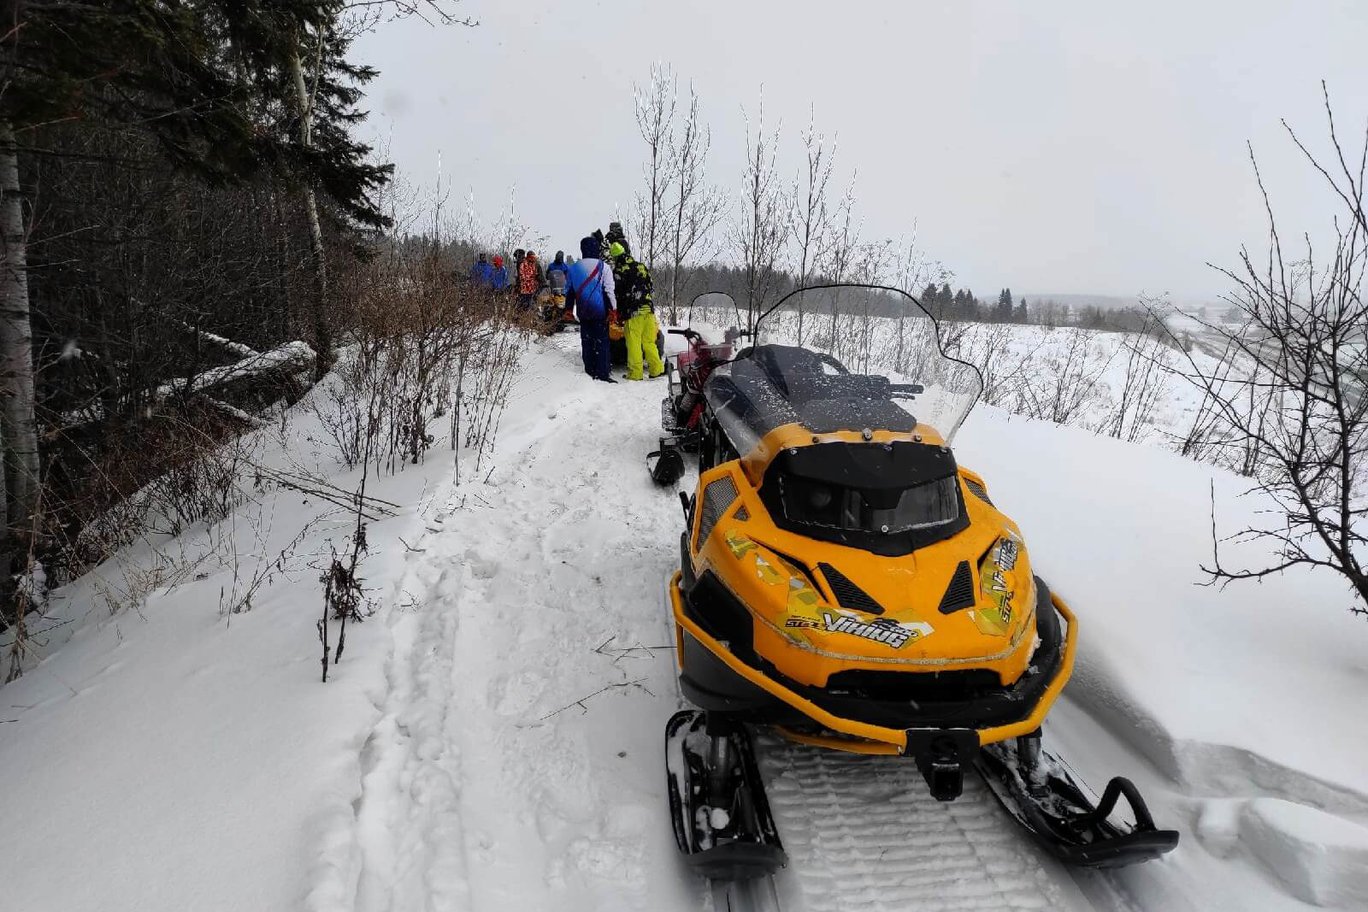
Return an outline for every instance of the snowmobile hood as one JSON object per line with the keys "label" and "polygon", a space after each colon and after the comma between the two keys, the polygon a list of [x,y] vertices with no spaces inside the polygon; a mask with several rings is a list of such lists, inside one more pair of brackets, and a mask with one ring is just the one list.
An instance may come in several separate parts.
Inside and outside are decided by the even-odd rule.
{"label": "snowmobile hood", "polygon": [[829,675],[846,670],[974,670],[991,674],[1006,686],[1024,674],[1033,650],[1035,584],[1019,529],[988,501],[982,480],[961,467],[945,479],[953,488],[942,502],[948,523],[870,536],[902,547],[886,549],[865,542],[815,534],[817,522],[803,526],[780,514],[790,506],[752,487],[735,460],[701,475],[693,541],[695,579],[711,574],[755,622],[753,646],[773,666],[797,682],[825,687]]}

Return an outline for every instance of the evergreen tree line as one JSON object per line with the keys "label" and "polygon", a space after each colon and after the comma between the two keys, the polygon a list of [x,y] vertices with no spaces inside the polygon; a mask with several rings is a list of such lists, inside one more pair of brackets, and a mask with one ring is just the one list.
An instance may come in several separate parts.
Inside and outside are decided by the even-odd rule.
{"label": "evergreen tree line", "polygon": [[[1106,308],[1095,305],[1070,306],[1046,298],[1029,303],[1025,297],[1015,298],[1010,289],[1002,289],[996,300],[990,303],[976,297],[971,289],[952,289],[948,283],[930,284],[912,296],[938,321],[1026,324],[1054,327],[1071,326],[1110,332],[1129,332],[1166,336],[1153,314],[1143,306]],[[723,263],[711,263],[690,267],[681,285],[690,297],[711,292],[721,292],[733,296],[744,319],[747,280],[744,268]],[[847,314],[854,316],[898,317],[899,298],[881,294],[869,296],[868,300],[848,296],[846,300],[853,303]],[[776,270],[770,302],[778,300],[800,286],[792,273]],[[830,298],[819,297],[806,300],[806,306],[812,313],[829,313],[823,302]],[[809,277],[808,286],[831,281],[819,273]],[[785,305],[786,309],[797,308],[795,297]]]}
{"label": "evergreen tree line", "polygon": [[[244,411],[296,396],[330,364],[334,336],[344,329],[367,239],[388,223],[376,201],[390,174],[353,135],[362,88],[376,73],[347,59],[356,24],[338,0],[108,0],[87,4],[50,0],[8,4],[0,38],[0,221],[4,250],[0,311],[0,436],[4,494],[0,504],[0,578],[9,581],[0,618],[13,615],[14,582],[40,563],[71,566],[81,529],[92,518],[157,475],[244,426]],[[240,363],[290,342],[305,342],[316,355],[290,373],[246,370],[244,381],[206,396],[189,381],[215,366]]]}

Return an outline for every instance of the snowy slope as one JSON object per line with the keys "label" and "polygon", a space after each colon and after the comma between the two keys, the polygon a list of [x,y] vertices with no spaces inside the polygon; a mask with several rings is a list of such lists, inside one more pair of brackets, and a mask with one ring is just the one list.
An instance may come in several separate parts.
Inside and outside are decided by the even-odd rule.
{"label": "snowy slope", "polygon": [[[4,906],[27,909],[591,910],[709,908],[710,894],[678,862],[666,818],[660,748],[664,721],[678,703],[661,587],[678,558],[679,500],[650,486],[641,457],[655,442],[660,385],[596,384],[579,374],[573,336],[530,344],[492,464],[456,485],[441,441],[424,465],[380,481],[374,492],[404,507],[371,529],[372,555],[362,567],[379,612],[349,634],[347,652],[327,686],[317,682],[318,561],[347,534],[341,516],[318,527],[245,615],[218,615],[226,569],[154,593],[137,607],[112,615],[97,606],[93,577],[65,589],[54,620],[70,617],[77,635],[4,693],[0,745],[0,819],[19,822],[23,837],[0,854]],[[762,760],[794,864],[777,881],[784,909],[881,908],[1307,909],[1307,901],[1352,910],[1368,889],[1368,780],[1354,762],[1368,747],[1355,698],[1368,682],[1364,626],[1345,612],[1348,596],[1333,580],[1295,574],[1225,591],[1194,586],[1209,545],[1208,485],[1214,482],[1223,523],[1259,506],[1239,500],[1239,480],[1167,453],[980,408],[956,441],[960,461],[986,475],[994,499],[1023,526],[1036,567],[1081,615],[1080,667],[1046,733],[1095,788],[1113,773],[1136,778],[1161,820],[1183,830],[1183,844],[1166,860],[1115,874],[1072,876],[1041,856],[975,788],[951,807],[928,801],[916,770],[889,761],[818,756],[765,739]],[[274,555],[320,506],[280,491],[252,509],[274,517],[262,555]],[[327,447],[302,416],[278,446],[293,459],[326,466]]]}

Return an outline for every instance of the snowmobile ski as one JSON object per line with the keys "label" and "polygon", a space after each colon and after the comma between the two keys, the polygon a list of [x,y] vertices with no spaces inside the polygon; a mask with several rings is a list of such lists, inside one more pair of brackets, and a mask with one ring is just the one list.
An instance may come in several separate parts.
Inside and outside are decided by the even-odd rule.
{"label": "snowmobile ski", "polygon": [[654,482],[662,487],[676,484],[683,476],[685,472],[684,456],[677,440],[673,438],[661,438],[660,448],[647,454],[647,468]]}
{"label": "snowmobile ski", "polygon": [[[1108,784],[1095,806],[1056,757],[1040,749],[1038,738],[990,744],[980,750],[977,765],[987,784],[1006,810],[1057,858],[1069,865],[1100,868],[1120,867],[1150,861],[1174,849],[1180,837],[1177,831],[1158,829],[1139,790],[1125,777],[1114,777]],[[1123,796],[1135,820],[1134,826],[1116,825],[1109,818]]]}
{"label": "snowmobile ski", "polygon": [[749,734],[741,724],[694,710],[676,712],[665,728],[667,784],[673,828],[679,848],[695,872],[714,881],[744,880],[770,875],[788,862],[767,802]]}

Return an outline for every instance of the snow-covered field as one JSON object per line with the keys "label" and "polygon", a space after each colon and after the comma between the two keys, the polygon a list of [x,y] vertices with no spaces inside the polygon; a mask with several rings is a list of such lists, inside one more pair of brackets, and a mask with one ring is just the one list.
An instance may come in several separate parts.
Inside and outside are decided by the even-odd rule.
{"label": "snow-covered field", "polygon": [[[313,497],[275,489],[213,529],[195,528],[162,548],[193,571],[160,581],[136,570],[157,563],[146,545],[55,593],[45,658],[0,694],[0,907],[27,910],[488,910],[709,909],[711,896],[677,861],[664,804],[662,725],[678,704],[663,596],[664,577],[678,561],[679,500],[649,483],[642,456],[656,442],[659,384],[595,384],[580,373],[574,336],[529,343],[492,460],[454,480],[446,441],[439,440],[424,464],[371,482],[370,493],[402,506],[369,528],[370,555],[361,567],[376,614],[348,631],[346,651],[325,685],[319,682],[320,571],[349,532],[349,518]],[[916,769],[890,760],[823,756],[763,739],[762,760],[793,864],[776,881],[783,909],[1051,909],[1160,910],[1364,908],[1368,891],[1368,740],[1360,704],[1368,682],[1368,626],[1347,614],[1351,596],[1334,578],[1298,572],[1224,590],[1197,585],[1210,547],[1210,490],[1224,529],[1260,508],[1237,477],[1149,446],[1013,415],[988,405],[972,413],[955,444],[960,461],[986,476],[994,501],[1022,525],[1037,569],[1079,614],[1082,640],[1077,671],[1045,737],[1094,786],[1119,773],[1139,783],[1159,821],[1183,831],[1177,851],[1160,862],[1108,874],[1066,872],[1030,845],[978,787],[952,806],[928,800]],[[274,464],[318,470],[348,488],[357,477],[338,468],[315,416],[298,406],[286,428],[259,431]],[[234,550],[246,570],[290,552],[244,613],[221,613]],[[1182,414],[1174,392],[1156,414]]]}

